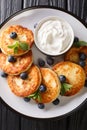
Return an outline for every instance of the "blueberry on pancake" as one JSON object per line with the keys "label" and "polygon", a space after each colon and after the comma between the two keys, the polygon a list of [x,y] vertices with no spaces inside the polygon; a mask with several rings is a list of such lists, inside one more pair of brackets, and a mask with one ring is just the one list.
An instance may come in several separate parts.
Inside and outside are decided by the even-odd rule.
{"label": "blueberry on pancake", "polygon": [[66,61],[70,61],[76,63],[80,62],[79,61],[79,52],[80,48],[78,48],[72,47],[65,55],[64,60]]}
{"label": "blueberry on pancake", "polygon": [[24,80],[20,78],[20,75],[14,76],[10,75],[9,74],[7,78],[8,84],[12,92],[16,95],[21,97],[25,97],[30,96],[28,95],[35,93],[33,92],[37,91],[41,83],[42,77],[41,79],[41,74],[39,69],[36,65],[32,65],[28,71],[26,72],[27,74],[27,78]]}
{"label": "blueberry on pancake", "polygon": [[31,30],[19,25],[14,25],[10,26],[3,31],[0,35],[0,45],[2,52],[6,54],[7,55],[12,55],[16,56],[23,55],[23,54],[28,52],[34,41],[34,39],[33,32]]}
{"label": "blueberry on pancake", "polygon": [[64,60],[66,61],[70,61],[78,64],[82,67],[83,67],[84,70],[86,74],[86,78],[87,76],[87,46],[82,46],[78,48],[74,47],[72,47],[65,55]]}
{"label": "blueberry on pancake", "polygon": [[66,92],[65,95],[66,96],[70,96],[75,94],[79,92],[83,87],[85,83],[86,76],[83,68],[76,64],[68,61],[64,61],[66,62],[61,62],[56,64],[53,68],[53,69],[56,73],[58,76],[59,78],[60,75],[64,75],[66,78],[67,84],[68,82],[71,86],[72,85],[71,89]]}
{"label": "blueberry on pancake", "polygon": [[[31,66],[33,61],[32,51],[31,50],[25,54],[24,55],[15,57],[12,59],[10,59],[10,60],[15,60],[14,59],[16,60],[14,62],[10,62],[9,60],[9,57],[9,56],[5,55],[4,53],[0,53],[0,68],[6,73],[10,75],[17,75],[23,72],[28,70]],[[12,57],[10,55],[10,57],[10,58]]]}
{"label": "blueberry on pancake", "polygon": [[41,103],[48,103],[53,101],[59,96],[61,85],[56,73],[52,70],[48,68],[40,68],[41,73],[42,77],[42,84],[46,87],[46,91],[40,93],[41,95]]}

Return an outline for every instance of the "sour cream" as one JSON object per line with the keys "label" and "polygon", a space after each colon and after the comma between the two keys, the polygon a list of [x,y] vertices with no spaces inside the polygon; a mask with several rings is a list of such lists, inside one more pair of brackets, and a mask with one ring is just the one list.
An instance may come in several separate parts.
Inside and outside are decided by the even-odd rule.
{"label": "sour cream", "polygon": [[42,51],[47,53],[49,54],[56,55],[61,52],[62,52],[67,49],[67,48],[70,44],[72,40],[73,36],[73,31],[71,27],[65,20],[58,18],[56,20],[55,16],[53,19],[48,19],[42,23],[41,24],[38,29],[37,34],[37,38],[38,46]]}

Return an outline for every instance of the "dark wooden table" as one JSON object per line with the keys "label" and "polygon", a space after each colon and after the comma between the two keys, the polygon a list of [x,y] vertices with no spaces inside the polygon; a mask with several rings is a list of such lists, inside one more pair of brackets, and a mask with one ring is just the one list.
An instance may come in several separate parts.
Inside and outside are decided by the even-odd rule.
{"label": "dark wooden table", "polygon": [[[28,119],[20,115],[19,115],[13,111],[9,110],[10,109],[6,106],[0,101],[0,130],[86,130],[87,128],[87,102],[76,111],[64,118],[59,120],[49,120],[45,121],[41,120]],[[0,23],[1,23],[7,18],[14,13],[18,11],[23,9],[23,8],[41,5],[47,5],[51,6],[60,7],[66,10],[70,11],[77,16],[78,16],[86,22],[87,22],[87,0],[0,0]]]}

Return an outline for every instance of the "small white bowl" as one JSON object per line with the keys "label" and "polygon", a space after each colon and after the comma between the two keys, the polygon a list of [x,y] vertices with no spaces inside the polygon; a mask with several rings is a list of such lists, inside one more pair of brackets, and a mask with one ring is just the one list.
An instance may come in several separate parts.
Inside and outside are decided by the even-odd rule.
{"label": "small white bowl", "polygon": [[[52,17],[50,16],[50,17],[47,17],[43,19],[37,25],[34,32],[34,41],[35,41],[35,44],[37,48],[39,49],[41,52],[43,52],[44,54],[46,54],[46,55],[50,55],[50,56],[57,56],[65,53],[65,52],[67,52],[70,48],[72,45],[74,40],[74,33],[73,30],[71,26],[68,22],[61,18],[60,17],[57,17],[55,16],[54,17],[53,16]],[[69,38],[68,40],[69,40],[68,43],[66,42],[66,44],[63,43],[63,44],[59,44],[59,45],[55,44],[56,42],[59,43],[59,42],[57,42],[57,40],[59,41],[58,37],[57,36],[58,36],[58,34],[56,36],[57,39],[56,39],[56,42],[48,44],[48,41],[52,42],[53,40],[55,40],[55,36],[54,39],[52,39],[54,35],[55,32],[55,29],[54,28],[58,28],[56,27],[56,24],[53,25],[51,22],[48,21],[55,21],[56,23],[58,20],[60,23],[62,23],[62,26],[61,27],[63,27],[64,33],[68,30],[69,30],[69,32],[68,31],[69,35],[67,35],[67,38]],[[49,39],[49,34],[47,34],[49,30],[49,26],[52,28],[50,29],[51,35],[50,35],[50,39]],[[46,33],[46,30],[48,26],[48,30],[47,30],[47,33]],[[56,30],[56,32],[60,33],[58,32],[59,30]],[[45,41],[45,44],[41,42]],[[62,40],[60,40],[60,43],[62,42]],[[43,32],[40,32],[41,31],[41,28]],[[59,49],[60,48],[60,50],[57,50],[57,48]],[[63,48],[65,44],[65,48]],[[66,34],[63,34],[63,35],[66,35]],[[49,23],[50,25],[48,25]],[[45,31],[43,31],[44,29]],[[43,34],[41,35],[41,33]],[[47,34],[46,36],[45,34]],[[40,38],[38,38],[40,36]],[[39,40],[41,40],[40,42]],[[47,42],[46,40],[48,40]],[[53,32],[54,29],[54,32]],[[47,25],[45,26],[45,25]],[[64,27],[64,26],[66,26]],[[68,28],[66,29],[66,28]],[[61,31],[61,32],[63,32]],[[44,33],[45,32],[45,34]],[[59,34],[59,35],[61,35]],[[43,38],[43,37],[45,37]],[[67,45],[67,44],[69,44]],[[49,47],[47,48],[47,47]],[[45,48],[43,49],[43,48]],[[60,25],[59,25],[60,26]],[[53,27],[52,27],[53,26]],[[55,26],[55,27],[54,26]],[[65,29],[65,30],[64,29]],[[51,36],[52,36],[52,37]],[[51,39],[52,39],[52,40]],[[47,45],[48,44],[48,45]],[[46,46],[45,46],[46,45]],[[57,46],[56,45],[57,45]],[[53,50],[52,50],[53,49]]]}

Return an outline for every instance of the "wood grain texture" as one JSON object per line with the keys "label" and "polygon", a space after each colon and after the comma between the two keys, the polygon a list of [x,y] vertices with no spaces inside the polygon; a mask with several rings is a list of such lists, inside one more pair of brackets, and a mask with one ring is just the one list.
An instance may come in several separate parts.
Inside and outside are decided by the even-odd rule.
{"label": "wood grain texture", "polygon": [[61,7],[65,9],[66,9],[66,2],[67,4],[66,0],[24,0],[24,5],[23,6],[24,8],[33,6],[44,5],[53,6],[57,7]]}
{"label": "wood grain texture", "polygon": [[[68,120],[68,126],[69,130],[74,130],[72,129],[77,130],[86,130],[87,126],[87,102],[81,107],[80,108],[80,109],[74,113],[70,116],[69,115],[67,122]],[[72,126],[72,127],[71,128],[71,126]]]}
{"label": "wood grain texture", "polygon": [[87,0],[67,0],[67,9],[77,16],[78,16],[86,22],[87,22]]}
{"label": "wood grain texture", "polygon": [[[24,117],[20,116],[14,112],[10,110],[4,105],[3,105],[0,100],[0,130],[86,130],[87,128],[87,102],[78,110],[77,111],[72,113],[72,115],[66,117],[60,120],[46,120],[48,121],[38,120],[28,119]],[[84,19],[87,23],[87,1],[85,0],[0,0],[0,23],[2,22],[8,17],[12,14],[24,8],[29,7],[41,5],[47,5],[51,6],[60,7],[64,9],[68,10],[72,12],[78,16],[82,19]]]}
{"label": "wood grain texture", "polygon": [[0,0],[0,23],[1,23],[8,17],[19,10],[23,9],[22,8],[22,0]]}
{"label": "wood grain texture", "polygon": [[7,120],[6,129],[8,130],[12,130],[10,129],[15,130],[20,130],[21,127],[20,124],[21,119],[20,116],[19,116],[15,113],[14,113],[8,109],[7,110],[7,115],[6,116]]}
{"label": "wood grain texture", "polygon": [[0,130],[2,126],[2,103],[0,101]]}

